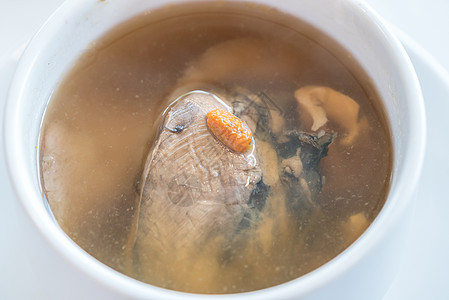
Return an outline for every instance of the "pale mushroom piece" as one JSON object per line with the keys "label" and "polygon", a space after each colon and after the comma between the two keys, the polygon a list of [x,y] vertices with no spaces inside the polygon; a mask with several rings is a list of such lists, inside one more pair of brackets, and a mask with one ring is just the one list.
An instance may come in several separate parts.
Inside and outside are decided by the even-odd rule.
{"label": "pale mushroom piece", "polygon": [[359,117],[360,105],[353,99],[329,87],[317,86],[305,86],[295,91],[295,95],[298,105],[298,111],[303,123],[310,130],[315,132],[326,126],[328,122],[333,125],[343,128],[344,132],[340,143],[344,145],[351,145],[361,133],[369,128],[368,120],[364,117]]}
{"label": "pale mushroom piece", "polygon": [[369,222],[364,213],[361,212],[350,216],[347,221],[342,223],[342,227],[343,233],[344,233],[347,240],[351,242],[358,238],[363,231],[367,228],[370,222]]}
{"label": "pale mushroom piece", "polygon": [[288,173],[297,178],[299,178],[302,172],[303,166],[302,162],[299,156],[300,148],[297,151],[297,155],[291,157],[283,160],[281,163],[281,168],[284,172]]}
{"label": "pale mushroom piece", "polygon": [[273,186],[278,183],[279,179],[279,172],[278,159],[276,151],[273,146],[266,142],[262,141],[258,141],[257,149],[257,153],[260,158],[260,167],[263,173],[263,179],[264,183],[270,186]]}
{"label": "pale mushroom piece", "polygon": [[271,129],[274,135],[276,136],[280,136],[286,125],[286,123],[285,119],[281,114],[280,112],[274,110],[270,110],[271,117],[273,121],[272,122],[272,127]]}
{"label": "pale mushroom piece", "polygon": [[[178,82],[181,87],[193,83],[219,83],[234,80],[237,82],[243,78],[251,78],[255,76],[269,80],[273,77],[273,74],[283,73],[290,74],[294,72],[291,66],[291,62],[288,58],[295,59],[295,52],[276,44],[276,51],[263,39],[246,37],[233,39],[218,43],[206,50],[198,59],[191,62]],[[234,70],[239,70],[238,74]]]}

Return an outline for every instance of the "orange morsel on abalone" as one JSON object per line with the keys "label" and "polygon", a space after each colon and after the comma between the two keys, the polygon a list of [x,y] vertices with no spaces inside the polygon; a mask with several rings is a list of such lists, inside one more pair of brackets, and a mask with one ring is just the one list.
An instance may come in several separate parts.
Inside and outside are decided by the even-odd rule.
{"label": "orange morsel on abalone", "polygon": [[209,129],[214,135],[218,139],[226,146],[232,150],[238,152],[244,152],[249,149],[252,139],[252,134],[251,130],[245,122],[233,114],[229,112],[222,109],[215,109],[207,113],[207,125]]}

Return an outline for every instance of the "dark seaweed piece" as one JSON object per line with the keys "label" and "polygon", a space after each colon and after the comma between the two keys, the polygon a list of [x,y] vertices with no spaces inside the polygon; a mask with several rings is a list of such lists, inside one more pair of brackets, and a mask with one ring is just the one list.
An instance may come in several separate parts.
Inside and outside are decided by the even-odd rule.
{"label": "dark seaweed piece", "polygon": [[270,187],[263,182],[263,180],[260,180],[252,192],[248,201],[248,211],[244,213],[244,215],[238,227],[238,232],[246,228],[250,227],[251,223],[254,223],[265,206],[270,190]]}
{"label": "dark seaweed piece", "polygon": [[[303,214],[311,209],[315,207],[310,196],[313,192],[309,189],[307,189],[301,184],[300,179],[289,173],[284,173],[282,178],[283,184],[287,185],[286,204],[289,211],[294,211],[296,215],[299,213]],[[320,181],[320,178],[315,178],[315,182]],[[308,186],[310,185],[310,182],[307,182]]]}
{"label": "dark seaweed piece", "polygon": [[336,137],[336,133],[311,134],[309,133],[292,131],[287,135],[288,141],[279,145],[279,150],[280,156],[286,159],[297,155],[299,147],[299,157],[303,166],[302,176],[306,182],[308,187],[308,191],[305,191],[303,187],[301,186],[299,178],[287,173],[284,173],[283,180],[288,186],[288,193],[287,197],[290,208],[296,210],[301,209],[301,207],[307,198],[307,194],[314,195],[318,194],[321,190],[322,186],[322,177],[319,172],[318,166],[321,159],[326,156],[330,145]]}
{"label": "dark seaweed piece", "polygon": [[249,199],[248,204],[249,208],[254,208],[260,211],[265,207],[266,200],[268,196],[270,189],[270,187],[265,184],[262,179],[256,186],[252,192]]}
{"label": "dark seaweed piece", "polygon": [[316,167],[320,160],[322,158],[327,155],[329,145],[332,143],[336,136],[336,133],[324,133],[320,135],[303,132],[292,131],[285,136],[289,139],[287,142],[278,144],[279,154],[282,158],[289,158],[297,154],[297,149],[300,148],[300,157],[303,164],[306,168],[311,168]]}
{"label": "dark seaweed piece", "polygon": [[297,137],[300,142],[301,151],[300,156],[302,162],[304,167],[308,169],[317,169],[320,160],[327,155],[329,145],[332,143],[336,136],[336,133],[325,133],[320,136],[312,134],[301,132],[296,134],[299,136]]}
{"label": "dark seaweed piece", "polygon": [[265,103],[256,100],[248,96],[244,95],[239,95],[239,97],[235,97],[233,104],[233,111],[235,115],[239,117],[246,116],[255,121],[256,121],[256,128],[254,133],[261,132],[268,132],[270,119],[271,118],[269,110]]}
{"label": "dark seaweed piece", "polygon": [[267,141],[272,141],[275,137],[272,132],[272,113],[275,112],[284,118],[286,118],[285,113],[275,100],[270,97],[266,92],[262,91],[255,93],[251,93],[247,91],[243,94],[241,90],[236,93],[231,93],[233,112],[239,117],[245,116],[255,122],[255,129],[253,133],[256,135],[264,136]]}
{"label": "dark seaweed piece", "polygon": [[278,147],[278,153],[280,157],[285,159],[293,156],[296,155],[297,151],[301,144],[299,139],[297,138],[297,134],[295,134],[291,133],[287,135],[288,141],[283,143],[278,144],[277,149]]}
{"label": "dark seaweed piece", "polygon": [[298,138],[300,141],[300,145],[301,149],[300,154],[300,158],[303,164],[304,178],[308,184],[311,194],[314,195],[320,192],[322,187],[322,177],[319,171],[318,166],[321,159],[327,155],[329,145],[332,143],[336,136],[336,133],[325,133],[321,136],[313,135],[305,133],[299,133]]}

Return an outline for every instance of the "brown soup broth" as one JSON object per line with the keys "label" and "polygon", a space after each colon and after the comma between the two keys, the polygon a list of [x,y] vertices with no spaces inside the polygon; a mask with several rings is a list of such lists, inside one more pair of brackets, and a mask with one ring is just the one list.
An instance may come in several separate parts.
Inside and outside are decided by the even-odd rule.
{"label": "brown soup broth", "polygon": [[[369,226],[384,204],[389,187],[392,164],[392,148],[388,124],[378,95],[370,79],[348,53],[330,38],[306,24],[267,7],[245,3],[232,3],[212,2],[172,5],[143,13],[116,27],[93,44],[66,75],[52,97],[44,117],[40,145],[40,166],[43,190],[58,224],[80,247],[103,263],[134,278],[166,288],[190,292],[209,293],[230,293],[255,290],[292,280],[326,263],[344,250]],[[130,264],[127,249],[136,213],[142,170],[158,129],[160,117],[176,87],[182,84],[197,89],[207,88],[218,91],[231,91],[238,88],[273,100],[288,124],[294,124],[298,129],[307,131],[297,112],[297,103],[294,96],[295,90],[308,85],[329,87],[354,99],[360,106],[359,116],[366,119],[370,128],[347,146],[339,142],[344,136],[338,126],[329,125],[327,129],[337,132],[337,136],[317,168],[323,177],[321,190],[311,200],[318,209],[290,210],[279,204],[287,201],[273,194],[282,195],[283,181],[276,178],[258,224],[241,233],[240,237],[228,243],[227,259],[222,259],[214,245],[201,252],[201,259],[193,254],[194,269],[182,264],[165,267],[174,269],[146,273],[138,268],[138,253],[130,254],[137,258]],[[263,161],[265,157],[260,155],[261,163],[272,169],[280,169],[281,161]],[[264,138],[256,135],[256,143]]]}

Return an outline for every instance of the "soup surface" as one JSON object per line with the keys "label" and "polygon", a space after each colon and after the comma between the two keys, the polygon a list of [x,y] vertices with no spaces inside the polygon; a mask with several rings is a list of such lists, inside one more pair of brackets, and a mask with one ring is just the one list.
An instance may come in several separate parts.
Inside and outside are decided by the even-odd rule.
{"label": "soup surface", "polygon": [[[116,27],[92,44],[66,75],[52,97],[44,117],[40,143],[40,167],[43,191],[57,223],[79,246],[103,263],[136,279],[165,288],[196,293],[233,293],[261,289],[294,279],[326,263],[344,250],[368,227],[383,205],[389,188],[392,159],[389,131],[378,96],[370,80],[347,52],[328,37],[300,21],[267,7],[245,3],[214,2],[173,5],[146,12]],[[209,108],[229,109],[252,129],[253,141],[249,151],[237,154],[220,143],[206,128],[205,114]]]}

